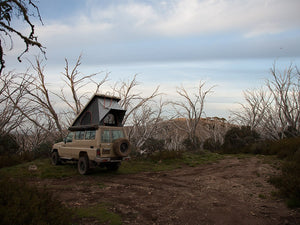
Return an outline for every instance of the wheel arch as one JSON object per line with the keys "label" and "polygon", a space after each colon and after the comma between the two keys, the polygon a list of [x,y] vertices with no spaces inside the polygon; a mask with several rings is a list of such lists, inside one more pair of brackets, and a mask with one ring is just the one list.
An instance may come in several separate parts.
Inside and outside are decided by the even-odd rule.
{"label": "wheel arch", "polygon": [[79,158],[82,157],[87,157],[88,159],[88,155],[86,151],[80,151],[79,154]]}

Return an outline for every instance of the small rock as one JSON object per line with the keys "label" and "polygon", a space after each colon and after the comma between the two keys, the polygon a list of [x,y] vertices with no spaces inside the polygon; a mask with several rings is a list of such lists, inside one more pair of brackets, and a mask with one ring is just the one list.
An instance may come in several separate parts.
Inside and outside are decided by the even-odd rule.
{"label": "small rock", "polygon": [[35,165],[29,165],[28,170],[31,171],[37,171],[37,166]]}

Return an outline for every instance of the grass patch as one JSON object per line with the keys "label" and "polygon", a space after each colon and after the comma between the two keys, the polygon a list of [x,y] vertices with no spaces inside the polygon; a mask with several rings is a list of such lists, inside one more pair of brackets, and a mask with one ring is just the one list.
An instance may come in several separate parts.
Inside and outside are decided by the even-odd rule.
{"label": "grass patch", "polygon": [[151,172],[171,170],[181,168],[184,166],[189,166],[193,167],[199,165],[211,163],[224,158],[221,154],[207,152],[197,153],[184,152],[180,154],[178,158],[174,157],[168,158],[164,156],[167,154],[163,154],[163,159],[159,157],[153,157],[145,159],[133,159],[127,162],[123,162],[117,174],[128,174],[142,172]]}
{"label": "grass patch", "polygon": [[266,199],[267,198],[266,195],[262,194],[259,194],[258,197],[262,199]]}
{"label": "grass patch", "polygon": [[121,225],[122,223],[121,217],[119,215],[112,212],[107,209],[108,208],[107,205],[103,204],[99,204],[94,206],[82,208],[77,208],[73,209],[75,216],[81,219],[86,218],[92,218],[96,219],[99,223],[103,224],[103,223],[107,224],[116,225]]}
{"label": "grass patch", "polygon": [[183,157],[183,163],[189,166],[193,167],[199,165],[211,163],[224,158],[225,157],[221,155],[216,153],[206,152],[201,152],[197,154],[193,153],[185,153]]}
{"label": "grass patch", "polygon": [[227,157],[228,157],[240,159],[245,159],[250,158],[254,156],[254,154],[248,154],[242,153],[238,153],[236,154],[223,154]]}
{"label": "grass patch", "polygon": [[[103,176],[110,176],[116,174],[130,174],[142,172],[151,172],[172,170],[180,168],[184,166],[189,166],[193,167],[199,165],[214,162],[220,159],[224,158],[224,156],[216,153],[205,152],[197,153],[184,152],[182,153],[164,153],[162,152],[148,158],[141,158],[133,159],[129,161],[124,161],[121,166],[117,172],[108,171],[102,168],[96,168],[92,174],[92,175]],[[4,176],[14,178],[39,178],[43,179],[50,178],[55,178],[57,179],[67,177],[79,176],[76,164],[71,164],[67,163],[63,165],[56,166],[52,165],[49,159],[38,159],[38,160],[0,169],[0,176]],[[28,169],[32,166],[36,167],[36,170],[32,170]]]}
{"label": "grass patch", "polygon": [[106,188],[106,185],[103,183],[99,183],[97,184],[98,188],[102,189]]}
{"label": "grass patch", "polygon": [[[78,175],[76,168],[76,165],[72,164],[61,165],[57,166],[52,165],[49,159],[39,159],[34,161],[21,164],[15,166],[7,167],[0,169],[0,175],[15,178],[31,178],[35,177],[42,178],[58,178],[69,177]],[[32,166],[36,166],[36,170],[32,170],[28,169]]]}

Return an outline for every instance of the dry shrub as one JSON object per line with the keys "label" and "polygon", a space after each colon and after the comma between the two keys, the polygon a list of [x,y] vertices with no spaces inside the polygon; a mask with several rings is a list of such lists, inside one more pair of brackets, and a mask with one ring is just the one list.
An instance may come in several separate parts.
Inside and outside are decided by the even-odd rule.
{"label": "dry shrub", "polygon": [[183,156],[182,152],[178,151],[170,151],[167,150],[163,151],[157,152],[151,155],[150,158],[155,161],[165,160],[182,159],[183,157]]}
{"label": "dry shrub", "polygon": [[66,224],[72,224],[72,217],[70,211],[66,208],[59,202],[54,200],[52,197],[52,195],[45,191],[37,190],[36,188],[30,187],[22,182],[11,181],[11,180],[2,178],[0,181],[0,224],[20,224],[27,225],[25,224],[36,225],[51,224],[55,225]]}

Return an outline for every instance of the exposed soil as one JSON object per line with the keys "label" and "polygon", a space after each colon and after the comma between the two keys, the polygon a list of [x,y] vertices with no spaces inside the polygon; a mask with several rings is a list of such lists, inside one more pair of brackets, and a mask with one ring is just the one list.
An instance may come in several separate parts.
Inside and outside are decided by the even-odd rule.
{"label": "exposed soil", "polygon": [[[99,203],[107,203],[111,206],[111,210],[122,216],[123,224],[196,224],[240,224],[261,224],[265,225],[286,224],[300,224],[300,211],[288,209],[282,200],[275,198],[272,194],[276,189],[267,182],[269,176],[278,172],[274,167],[265,163],[263,159],[255,157],[241,159],[235,158],[226,158],[215,163],[194,167],[186,167],[172,171],[139,173],[130,175],[116,175],[100,176],[96,174],[89,176],[82,176],[63,179],[36,180],[32,183],[42,186],[46,185],[49,190],[55,193],[55,196],[68,206],[73,207],[85,207],[95,205]],[[92,220],[82,220],[81,224],[98,224]]]}

